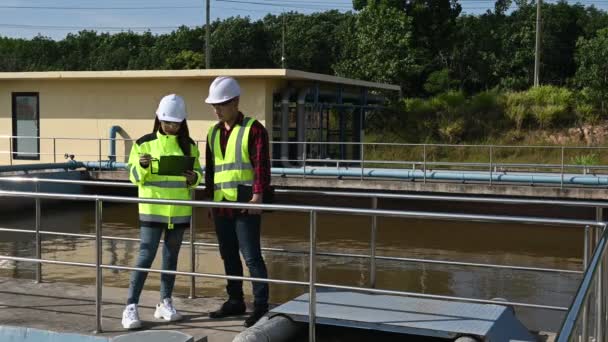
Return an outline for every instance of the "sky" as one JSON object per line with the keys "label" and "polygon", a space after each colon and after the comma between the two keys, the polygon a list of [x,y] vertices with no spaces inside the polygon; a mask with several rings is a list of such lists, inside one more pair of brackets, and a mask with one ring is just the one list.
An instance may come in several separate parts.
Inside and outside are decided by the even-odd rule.
{"label": "sky", "polygon": [[[23,38],[31,38],[39,34],[56,40],[61,39],[71,32],[77,32],[83,29],[92,29],[103,32],[118,32],[129,29],[139,32],[149,29],[154,33],[167,33],[181,25],[192,26],[199,26],[205,23],[205,0],[34,0],[0,0],[0,36]],[[211,0],[211,20],[221,19],[233,16],[248,16],[256,20],[269,13],[278,14],[285,11],[295,11],[303,13],[310,13],[334,9],[345,11],[352,10],[352,0]],[[494,0],[460,0],[465,13],[478,14],[493,7]],[[595,2],[597,7],[607,9],[608,0],[583,0],[587,3]]]}

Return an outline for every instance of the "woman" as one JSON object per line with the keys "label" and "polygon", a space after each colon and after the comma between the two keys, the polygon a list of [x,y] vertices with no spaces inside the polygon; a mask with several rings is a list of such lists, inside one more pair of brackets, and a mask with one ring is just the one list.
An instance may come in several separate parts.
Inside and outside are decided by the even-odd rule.
{"label": "woman", "polygon": [[[202,175],[198,159],[200,154],[196,145],[190,137],[186,119],[187,115],[184,100],[179,96],[173,94],[164,97],[160,102],[156,114],[153,132],[142,137],[133,145],[129,159],[129,173],[131,182],[138,185],[139,198],[170,199],[191,200],[191,192],[199,183]],[[162,270],[176,270],[179,252],[185,229],[189,227],[193,207],[172,205],[139,203],[140,234],[141,240],[139,256],[136,267],[149,269],[155,257],[161,236],[164,231],[164,245],[162,255]],[[122,324],[125,329],[133,329],[141,327],[137,306],[148,272],[133,271],[131,277],[127,305],[123,313]],[[156,307],[154,317],[168,321],[180,320],[182,316],[174,308],[171,297],[175,281],[175,275],[161,274],[160,302]],[[159,164],[151,162],[167,155],[182,155],[195,157],[194,171],[188,171],[181,176],[163,176],[155,173]]]}

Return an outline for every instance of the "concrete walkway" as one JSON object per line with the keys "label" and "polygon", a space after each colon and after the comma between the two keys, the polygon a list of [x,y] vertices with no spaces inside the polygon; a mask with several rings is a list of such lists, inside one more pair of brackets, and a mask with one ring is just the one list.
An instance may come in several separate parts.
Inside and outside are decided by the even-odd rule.
{"label": "concrete walkway", "polygon": [[[29,327],[60,332],[68,332],[92,335],[95,328],[95,287],[65,283],[47,283],[37,284],[30,280],[6,278],[0,277],[0,325]],[[175,306],[185,316],[182,322],[168,323],[154,319],[153,315],[155,306],[159,300],[159,291],[143,291],[140,302],[140,318],[143,322],[143,329],[156,330],[177,330],[194,337],[195,341],[230,342],[244,328],[242,324],[244,317],[238,319],[210,320],[206,314],[220,306],[223,300],[216,298],[202,298],[190,299],[182,297],[174,297]],[[103,332],[99,336],[115,336],[127,333],[121,326],[122,311],[124,307],[127,293],[127,289],[103,287],[103,318],[102,322]]]}

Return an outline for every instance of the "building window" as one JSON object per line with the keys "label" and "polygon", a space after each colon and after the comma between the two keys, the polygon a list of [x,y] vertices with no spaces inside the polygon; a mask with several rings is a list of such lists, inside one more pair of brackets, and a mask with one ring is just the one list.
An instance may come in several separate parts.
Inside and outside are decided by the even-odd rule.
{"label": "building window", "polygon": [[40,160],[40,134],[39,125],[40,121],[39,114],[39,93],[12,93],[12,132],[13,138],[12,151],[14,159],[35,160]]}

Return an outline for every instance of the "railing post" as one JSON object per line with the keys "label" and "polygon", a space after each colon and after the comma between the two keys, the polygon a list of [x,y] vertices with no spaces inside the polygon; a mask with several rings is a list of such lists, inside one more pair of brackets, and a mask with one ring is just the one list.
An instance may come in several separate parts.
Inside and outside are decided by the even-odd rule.
{"label": "railing post", "polygon": [[364,160],[365,162],[364,152],[365,144],[362,143],[360,144],[361,148],[361,180],[364,180]]}
{"label": "railing post", "polygon": [[[605,329],[606,319],[606,301],[605,297],[606,293],[605,289],[606,283],[606,271],[605,262],[606,258],[603,254],[597,270],[596,281],[597,288],[596,307],[597,314],[596,325],[596,341],[605,341],[606,337]],[[603,207],[596,207],[596,222],[603,222],[604,220]],[[596,226],[596,244],[600,241],[604,231],[600,226]]]}
{"label": "railing post", "polygon": [[316,285],[315,287],[316,279],[316,237],[317,213],[313,209],[310,213],[310,244],[309,267],[309,342],[316,342],[316,331],[315,327],[316,315]]}
{"label": "railing post", "polygon": [[[41,237],[40,233],[41,223],[41,200],[37,197],[35,200],[35,228],[36,232],[35,238],[36,242],[36,259],[40,260],[42,256]],[[42,283],[42,264],[39,262],[36,265],[36,283]],[[40,190],[40,183],[36,181],[35,186],[35,192],[38,194]]]}
{"label": "railing post", "polygon": [[[371,230],[370,253],[370,279],[369,284],[370,288],[376,288],[376,256],[377,234],[377,216],[373,215],[371,218]],[[373,196],[372,201],[372,208],[373,210],[377,209],[378,205],[378,198]]]}
{"label": "railing post", "polygon": [[490,166],[490,174],[489,181],[491,187],[493,184],[493,147],[491,144],[489,148]]}
{"label": "railing post", "polygon": [[[190,228],[190,270],[192,273],[196,272],[196,263],[195,236],[196,216],[195,214],[197,207],[192,207],[192,212]],[[190,291],[189,298],[191,299],[196,298],[196,277],[191,275]],[[196,189],[192,189],[192,200],[195,201],[196,199]]]}
{"label": "railing post", "polygon": [[102,296],[103,276],[101,267],[102,263],[103,244],[102,237],[103,203],[100,199],[96,199],[95,206],[95,210],[96,250],[96,328],[95,333],[102,333]]}
{"label": "railing post", "polygon": [[306,146],[307,146],[306,142],[303,142],[304,146],[303,147],[303,153],[302,157],[303,163],[303,178],[306,178],[306,157],[307,151]]}
{"label": "railing post", "polygon": [[424,144],[423,147],[423,183],[426,183],[426,177],[427,165],[427,161],[426,144]]}
{"label": "railing post", "polygon": [[99,171],[100,173],[102,169],[101,168],[101,163],[102,147],[101,139],[102,138],[98,139],[99,159],[98,157],[99,165]]}
{"label": "railing post", "polygon": [[13,138],[11,135],[9,138],[9,163],[12,167],[13,163]]}
{"label": "railing post", "polygon": [[[592,250],[590,242],[591,235],[589,226],[585,226],[584,233],[584,247],[583,264],[583,268],[586,272],[590,260],[591,250]],[[588,301],[583,305],[582,320],[581,318],[582,328],[582,341],[588,341],[589,330],[588,328],[589,308]]]}
{"label": "railing post", "polygon": [[[603,277],[602,282],[602,287],[603,295],[600,300],[602,303],[602,308],[601,323],[604,328],[603,337],[604,335],[604,341],[608,341],[608,334],[605,327],[608,327],[608,269],[606,265],[608,265],[608,252],[604,251],[604,255],[602,259],[603,268],[602,269],[602,273]],[[604,234],[608,228],[604,227],[602,230],[602,234]]]}
{"label": "railing post", "polygon": [[[603,282],[603,277],[604,267],[601,261],[598,265],[596,276],[596,308],[595,337],[596,337],[595,341],[604,341],[604,331],[603,320],[602,318],[604,314],[603,297],[604,299]],[[596,241],[596,246],[598,245],[601,238],[602,232],[601,228],[598,225],[595,229]],[[602,213],[601,208],[596,208],[597,214],[601,217]]]}
{"label": "railing post", "polygon": [[53,138],[53,162],[56,163],[56,138]]}
{"label": "railing post", "polygon": [[564,156],[565,148],[563,145],[561,148],[561,183],[560,187],[563,188],[564,184]]}

